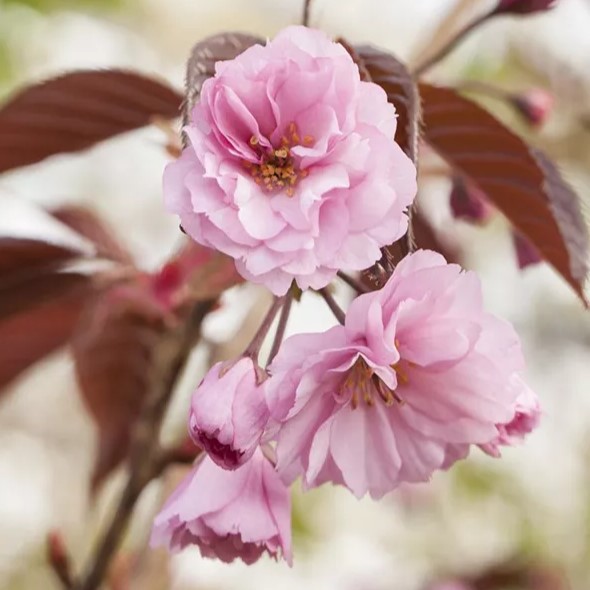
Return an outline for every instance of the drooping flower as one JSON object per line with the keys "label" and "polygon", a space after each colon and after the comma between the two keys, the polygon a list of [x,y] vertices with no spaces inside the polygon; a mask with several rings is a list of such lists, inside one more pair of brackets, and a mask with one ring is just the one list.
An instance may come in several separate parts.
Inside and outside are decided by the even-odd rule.
{"label": "drooping flower", "polygon": [[297,335],[286,340],[270,368],[271,378],[265,383],[272,418],[281,423],[277,438],[277,468],[286,483],[301,475],[306,488],[329,481],[347,486],[358,497],[368,493],[376,499],[402,483],[426,481],[436,469],[446,468],[469,452],[469,445],[489,443],[498,439],[500,426],[513,420],[520,390],[514,382],[524,365],[518,338],[511,325],[484,311],[479,280],[473,272],[463,272],[459,266],[445,263],[444,257],[430,251],[419,251],[403,259],[383,289],[357,297],[349,307],[344,326],[337,326],[324,333]]}
{"label": "drooping flower", "polygon": [[541,416],[541,409],[539,400],[536,395],[519,377],[515,376],[516,383],[521,392],[516,400],[515,411],[512,420],[505,424],[501,424],[497,425],[499,433],[497,437],[489,443],[480,446],[486,453],[494,457],[500,457],[500,446],[512,446],[521,443],[527,435],[531,433],[539,424]]}
{"label": "drooping flower", "polygon": [[236,362],[218,363],[211,368],[192,396],[189,424],[189,431],[193,440],[209,454],[212,460],[225,469],[235,469],[250,459],[257,447],[268,419],[268,412],[262,386],[265,374],[249,357],[244,357]]}
{"label": "drooping flower", "polygon": [[253,563],[265,552],[276,559],[281,555],[291,565],[290,494],[262,450],[258,449],[249,461],[238,469],[230,471],[219,468],[208,456],[200,460],[170,497],[154,521],[151,539],[151,546],[165,546],[172,551],[178,551],[190,545],[197,545],[203,557],[215,557],[228,563],[238,558],[249,564]]}
{"label": "drooping flower", "polygon": [[405,212],[416,194],[416,169],[394,140],[397,116],[384,91],[375,84],[360,80],[359,70],[343,46],[330,40],[324,33],[303,27],[288,27],[264,47],[256,44],[231,61],[217,62],[215,76],[204,82],[200,99],[185,130],[190,143],[179,160],[167,165],[163,181],[167,209],[179,215],[184,230],[196,241],[234,257],[239,272],[250,281],[264,284],[277,295],[285,294],[294,278],[302,289],[324,287],[340,269],[358,270],[366,268],[380,258],[380,247],[393,242],[408,230]]}

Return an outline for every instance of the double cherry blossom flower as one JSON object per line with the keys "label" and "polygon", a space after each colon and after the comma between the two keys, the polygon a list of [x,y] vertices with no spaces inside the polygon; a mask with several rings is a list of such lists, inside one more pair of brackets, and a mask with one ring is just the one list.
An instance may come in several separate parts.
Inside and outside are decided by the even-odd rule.
{"label": "double cherry blossom flower", "polygon": [[[189,434],[206,452],[155,519],[152,541],[174,550],[196,544],[204,556],[251,563],[264,553],[291,561],[289,485],[300,477],[305,490],[329,482],[347,487],[354,495],[379,498],[405,482],[426,482],[436,470],[448,468],[476,445],[491,456],[499,456],[501,447],[515,444],[539,424],[539,401],[522,379],[524,365],[518,337],[509,324],[485,311],[478,278],[434,252],[418,250],[401,261],[381,289],[359,295],[349,306],[343,323],[325,332],[295,335],[284,341],[266,369],[258,366],[258,349],[228,363],[213,366],[193,395],[189,423]],[[323,289],[341,269],[364,270],[380,260],[382,247],[399,239],[408,229],[407,209],[416,194],[416,169],[395,142],[395,110],[380,87],[360,80],[359,70],[345,49],[318,31],[291,26],[264,47],[255,45],[233,60],[216,64],[216,75],[204,83],[200,99],[185,130],[190,142],[180,158],[165,169],[164,188],[168,210],[177,213],[186,232],[199,242],[231,255],[243,277],[266,286],[276,295],[284,295],[295,281],[299,289]]]}
{"label": "double cherry blossom flower", "polygon": [[184,230],[198,242],[234,257],[238,271],[247,279],[264,285],[277,295],[285,294],[294,279],[302,289],[325,287],[340,269],[363,270],[381,258],[380,248],[400,238],[407,230],[408,220],[405,212],[416,194],[416,168],[394,140],[397,116],[384,91],[377,84],[361,81],[358,68],[342,45],[330,41],[325,34],[303,27],[289,27],[263,47],[256,44],[231,61],[216,63],[216,74],[203,84],[200,101],[194,108],[185,131],[190,143],[179,159],[167,166],[164,177],[164,193],[168,210],[179,215]]}

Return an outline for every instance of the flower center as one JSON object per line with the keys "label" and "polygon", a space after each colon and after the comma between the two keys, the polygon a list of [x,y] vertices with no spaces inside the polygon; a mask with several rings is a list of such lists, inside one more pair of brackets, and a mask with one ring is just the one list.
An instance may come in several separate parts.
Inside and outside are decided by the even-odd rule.
{"label": "flower center", "polygon": [[280,147],[267,150],[261,149],[259,138],[254,135],[249,140],[250,145],[260,151],[260,164],[244,161],[244,165],[249,171],[255,182],[268,192],[273,192],[284,189],[288,197],[294,196],[294,189],[299,179],[308,176],[308,171],[299,169],[295,162],[290,149],[298,144],[309,148],[315,141],[312,136],[306,135],[301,139],[294,121],[288,125],[286,134],[281,139]]}
{"label": "flower center", "polygon": [[[348,373],[340,388],[339,394],[344,397],[350,394],[350,404],[353,411],[358,407],[360,403],[364,403],[368,407],[373,407],[376,400],[381,400],[388,408],[396,403],[402,405],[406,402],[397,394],[395,390],[391,390],[378,376],[361,356],[355,363]],[[391,366],[397,374],[398,383],[406,384],[409,380],[402,360]]]}

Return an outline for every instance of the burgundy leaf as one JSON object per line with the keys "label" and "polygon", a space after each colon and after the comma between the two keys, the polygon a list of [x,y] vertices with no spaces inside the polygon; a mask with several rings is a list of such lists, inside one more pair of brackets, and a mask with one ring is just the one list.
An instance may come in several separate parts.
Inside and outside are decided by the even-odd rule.
{"label": "burgundy leaf", "polygon": [[75,248],[62,245],[58,245],[35,239],[27,239],[12,237],[0,237],[0,286],[13,281],[17,277],[57,267],[80,257],[83,253]]}
{"label": "burgundy leaf", "polygon": [[30,366],[67,343],[75,329],[89,293],[78,288],[62,297],[51,300],[43,304],[6,318],[0,322],[0,341],[3,345],[0,349],[0,394],[4,391],[5,386]]}
{"label": "burgundy leaf", "polygon": [[116,238],[100,218],[91,210],[80,206],[70,205],[55,209],[50,213],[58,220],[94,244],[96,248],[96,256],[108,259],[128,265],[133,265],[133,260],[131,255],[128,251]]}
{"label": "burgundy leaf", "polygon": [[383,88],[387,95],[389,101],[395,106],[398,117],[396,135],[395,140],[412,160],[416,163],[420,120],[420,101],[416,84],[413,78],[404,64],[388,53],[369,46],[357,46],[351,54],[358,64],[362,65],[370,80]]}
{"label": "burgundy leaf", "polygon": [[99,450],[93,480],[95,486],[125,458],[128,452],[132,430],[151,382],[157,346],[168,330],[166,313],[149,291],[145,282],[137,280],[132,283],[118,285],[105,292],[87,308],[73,342],[73,349],[77,375],[82,397],[99,430]]}
{"label": "burgundy leaf", "polygon": [[59,271],[63,266],[80,259],[83,254],[81,250],[31,239],[9,238],[0,238],[0,322],[9,316],[60,298],[74,291],[88,292],[92,287],[92,278],[79,273]]}
{"label": "burgundy leaf", "polygon": [[31,307],[35,307],[60,298],[68,294],[76,292],[87,293],[92,289],[93,281],[91,276],[73,272],[53,272],[49,271],[32,275],[15,282],[0,282],[0,322],[13,314],[23,312]]}
{"label": "burgundy leaf", "polygon": [[455,170],[479,187],[489,199],[539,251],[542,257],[551,264],[565,278],[585,302],[583,287],[587,274],[588,232],[584,224],[580,200],[547,157],[526,145],[520,138],[475,103],[460,96],[452,89],[420,84],[423,103],[424,138]]}
{"label": "burgundy leaf", "polygon": [[25,88],[8,101],[0,110],[0,172],[35,163],[55,154],[79,151],[118,134],[145,126],[155,117],[173,118],[178,116],[182,98],[178,92],[164,83],[136,72],[113,69],[109,70],[83,70],[71,72]]}
{"label": "burgundy leaf", "polygon": [[240,33],[221,33],[205,39],[194,46],[187,63],[186,80],[186,94],[183,109],[184,121],[188,121],[191,110],[198,101],[203,83],[215,74],[215,62],[233,59],[252,45],[265,43],[262,39],[251,35]]}

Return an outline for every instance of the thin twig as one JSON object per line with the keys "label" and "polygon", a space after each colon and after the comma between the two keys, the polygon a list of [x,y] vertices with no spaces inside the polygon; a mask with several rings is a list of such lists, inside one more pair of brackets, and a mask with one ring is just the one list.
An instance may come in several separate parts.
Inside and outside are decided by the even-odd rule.
{"label": "thin twig", "polygon": [[340,324],[345,324],[345,314],[333,297],[331,293],[325,287],[317,291],[324,299],[330,309]]}
{"label": "thin twig", "polygon": [[102,538],[86,572],[74,587],[78,590],[96,590],[103,581],[112,558],[116,552],[126,529],[136,503],[146,485],[157,475],[160,464],[159,430],[168,404],[178,380],[199,334],[202,321],[215,302],[210,301],[195,305],[188,319],[162,344],[153,369],[154,378],[152,387],[146,398],[134,430],[132,445],[129,459],[130,469],[128,480],[111,521]]}
{"label": "thin twig", "polygon": [[190,466],[194,464],[196,460],[202,453],[202,449],[194,444],[190,438],[179,445],[171,448],[166,448],[161,450],[159,455],[154,463],[154,469],[156,477],[163,473],[169,466],[176,465],[185,465]]}
{"label": "thin twig", "polygon": [[267,366],[271,363],[277,354],[284,337],[285,331],[288,321],[293,300],[293,295],[292,291],[289,291],[284,302],[271,349],[267,362]]}
{"label": "thin twig", "polygon": [[484,15],[478,17],[459,31],[442,47],[431,56],[426,58],[423,62],[419,63],[413,70],[413,75],[417,77],[423,74],[433,66],[442,60],[470,33],[487,20],[493,13],[493,11],[485,13]]}
{"label": "thin twig", "polygon": [[309,26],[311,0],[304,0],[302,23],[305,26]]}
{"label": "thin twig", "polygon": [[337,276],[352,288],[360,294],[367,293],[368,289],[364,286],[357,280],[343,271],[338,271]]}
{"label": "thin twig", "polygon": [[497,99],[505,101],[511,99],[512,94],[508,91],[488,83],[475,80],[468,80],[457,83],[454,88],[459,91],[472,92],[480,94]]}
{"label": "thin twig", "polygon": [[244,356],[250,356],[255,361],[257,360],[260,349],[269,330],[279,310],[285,301],[285,296],[281,297],[275,297],[271,306],[254,337],[244,352]]}

